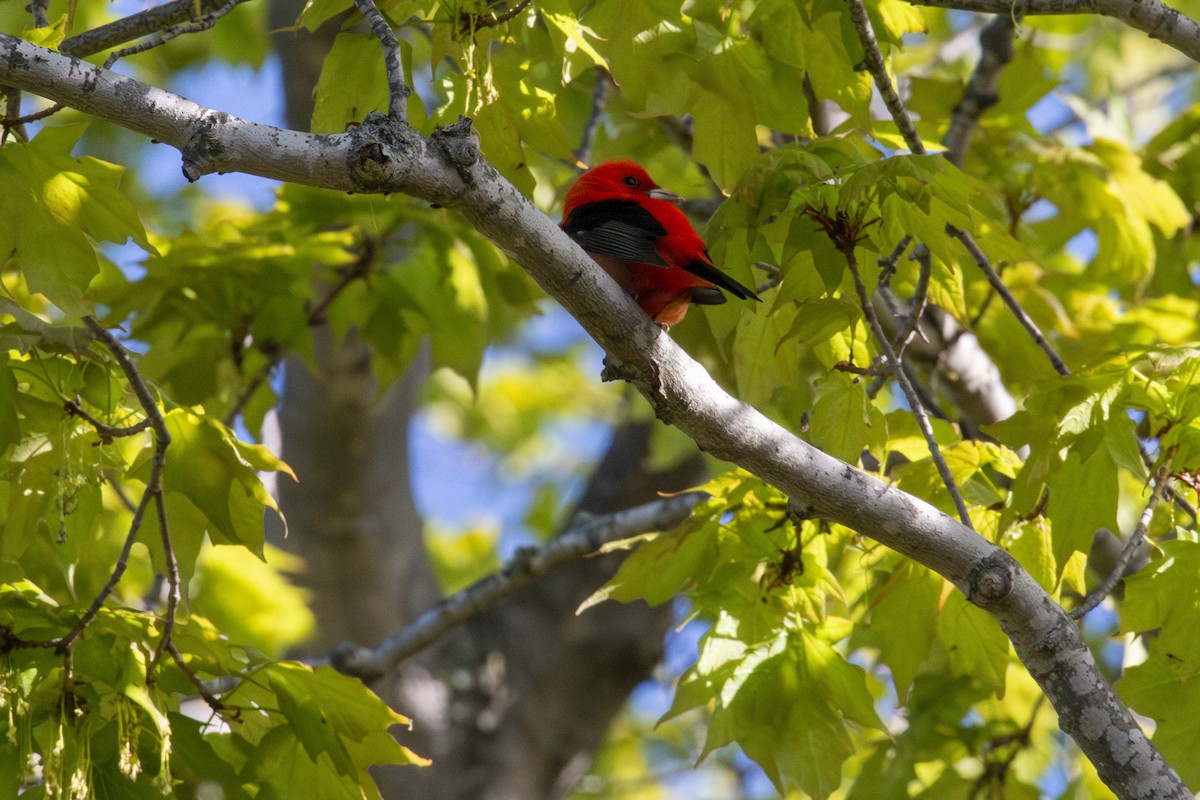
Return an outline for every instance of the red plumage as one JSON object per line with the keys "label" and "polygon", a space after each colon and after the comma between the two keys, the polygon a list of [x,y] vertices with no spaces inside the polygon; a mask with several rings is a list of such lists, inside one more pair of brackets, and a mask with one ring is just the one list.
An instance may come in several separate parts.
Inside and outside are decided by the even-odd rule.
{"label": "red plumage", "polygon": [[684,319],[690,303],[715,304],[726,302],[721,288],[742,299],[760,300],[755,293],[719,270],[711,260],[702,240],[678,205],[682,198],[659,187],[636,161],[618,160],[603,163],[583,174],[568,191],[564,203],[562,227],[624,289],[655,322],[668,327]]}

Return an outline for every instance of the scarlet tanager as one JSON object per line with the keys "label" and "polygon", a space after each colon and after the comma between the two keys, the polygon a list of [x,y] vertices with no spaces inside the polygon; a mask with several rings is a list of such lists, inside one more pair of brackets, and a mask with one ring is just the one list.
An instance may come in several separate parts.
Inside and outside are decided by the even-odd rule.
{"label": "scarlet tanager", "polygon": [[561,227],[631,296],[653,321],[667,328],[683,320],[691,303],[714,305],[726,302],[724,290],[741,299],[761,300],[755,293],[718,269],[713,263],[702,240],[677,204],[683,198],[658,186],[640,165],[628,159],[605,162],[584,173],[566,193]]}

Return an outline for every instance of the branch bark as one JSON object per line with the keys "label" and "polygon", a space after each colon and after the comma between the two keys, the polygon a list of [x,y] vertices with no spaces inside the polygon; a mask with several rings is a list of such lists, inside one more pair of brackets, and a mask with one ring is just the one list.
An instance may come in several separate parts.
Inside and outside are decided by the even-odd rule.
{"label": "branch bark", "polygon": [[[788,494],[801,513],[840,522],[939,572],[997,620],[1058,712],[1061,727],[1076,740],[1107,785],[1121,797],[1191,798],[1191,794],[1153,746],[1100,673],[1075,624],[1010,555],[934,507],[812,447],[754,409],[727,394],[702,367],[663,333],[577,245],[480,156],[469,122],[444,128],[428,140],[390,125],[382,115],[370,115],[354,133],[322,137],[256,126],[9,36],[0,36],[0,82],[44,95],[176,145],[200,175],[217,167],[345,190],[404,193],[453,208],[517,262],[586,329],[607,353],[610,372],[635,384],[662,421],[677,426],[707,452],[749,470]],[[204,145],[197,158],[197,134]]]}
{"label": "branch bark", "polygon": [[997,14],[1017,18],[1030,15],[1069,15],[1092,14],[1114,18],[1174,48],[1194,61],[1200,61],[1200,23],[1195,20],[1157,0],[1017,0],[1013,2],[1006,0],[912,0],[915,5]]}
{"label": "branch bark", "polygon": [[527,548],[518,551],[508,565],[436,604],[375,648],[368,648],[349,642],[339,645],[330,656],[330,661],[340,671],[368,681],[376,680],[414,654],[431,644],[457,625],[475,616],[540,576],[565,563],[599,553],[605,544],[652,531],[669,530],[681,524],[705,495],[701,493],[689,493],[665,498],[601,517],[580,519],[569,529],[544,546]]}

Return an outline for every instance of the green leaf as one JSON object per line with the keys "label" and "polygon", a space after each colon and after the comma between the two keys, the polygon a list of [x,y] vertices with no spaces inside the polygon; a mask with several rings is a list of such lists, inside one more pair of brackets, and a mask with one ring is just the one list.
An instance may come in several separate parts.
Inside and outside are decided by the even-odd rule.
{"label": "green leaf", "polygon": [[[325,58],[315,90],[311,128],[313,133],[342,133],[350,123],[360,122],[370,111],[387,111],[389,98],[387,82],[378,39],[372,33],[360,34],[341,32],[334,39],[333,44]],[[305,18],[314,4],[310,2],[301,18]],[[347,75],[354,75],[354,80],[346,80]]]}
{"label": "green leaf", "polygon": [[935,628],[944,582],[942,578],[926,568],[907,561],[895,570],[879,590],[880,596],[870,613],[870,631],[879,638],[880,656],[890,669],[898,697],[906,698],[920,668],[928,660],[935,633]]}
{"label": "green leaf", "polygon": [[[174,409],[164,416],[171,437],[162,482],[166,493],[177,492],[185,497],[203,513],[208,523],[208,533],[215,543],[242,544],[262,559],[263,555],[263,513],[268,510],[279,513],[277,504],[258,477],[257,470],[290,470],[261,446],[241,443],[223,426],[184,409]],[[143,481],[148,478],[150,454],[149,448],[132,472]]]}
{"label": "green leaf", "polygon": [[843,373],[835,373],[818,385],[816,402],[812,410],[810,429],[813,444],[838,459],[852,464],[857,463],[864,449],[882,445],[887,439],[887,428],[883,413],[868,399],[866,392],[866,383]]}
{"label": "green leaf", "polygon": [[629,602],[635,599],[643,599],[651,605],[658,605],[672,599],[682,588],[693,580],[704,564],[712,559],[716,554],[715,526],[698,524],[699,508],[689,522],[673,531],[652,536],[624,561],[614,577],[584,601],[577,613],[608,599]]}
{"label": "green leaf", "polygon": [[92,241],[103,240],[120,244],[131,238],[148,251],[152,251],[134,204],[120,188],[125,169],[90,157],[74,158],[69,154],[86,126],[44,127],[30,144],[9,143],[0,149],[0,183],[13,201],[10,212],[0,217],[0,253],[13,256],[23,271],[31,291],[40,292],[65,312],[81,315],[89,310],[81,298],[99,269]]}
{"label": "green leaf", "polygon": [[1200,543],[1185,539],[1161,543],[1161,556],[1144,569],[1125,578],[1125,598],[1121,606],[1120,631],[1130,633],[1159,629],[1151,645],[1153,653],[1166,655],[1166,662],[1181,681],[1187,681],[1200,672],[1200,642],[1195,634],[1200,622],[1200,586],[1195,578],[1200,572]]}
{"label": "green leaf", "polygon": [[1073,552],[1088,552],[1096,530],[1101,527],[1117,529],[1117,468],[1109,451],[1105,447],[1095,451],[1090,458],[1083,462],[1073,451],[1058,469],[1051,484],[1047,515],[1052,523],[1053,555],[1057,565],[1064,565]]}
{"label": "green leaf", "polygon": [[734,741],[764,769],[781,793],[794,786],[816,798],[826,798],[841,784],[842,764],[855,750],[846,726],[848,719],[877,729],[880,725],[862,669],[846,662],[840,654],[808,632],[791,633],[780,629],[764,640],[745,641],[738,620],[723,612],[711,630],[702,638],[699,660],[681,679],[676,699],[664,720],[709,700],[716,702],[702,756]]}
{"label": "green leaf", "polygon": [[948,656],[952,672],[957,675],[971,676],[998,695],[1003,695],[1009,658],[1009,641],[994,618],[971,603],[959,592],[952,592],[946,597],[936,623],[938,637]]}

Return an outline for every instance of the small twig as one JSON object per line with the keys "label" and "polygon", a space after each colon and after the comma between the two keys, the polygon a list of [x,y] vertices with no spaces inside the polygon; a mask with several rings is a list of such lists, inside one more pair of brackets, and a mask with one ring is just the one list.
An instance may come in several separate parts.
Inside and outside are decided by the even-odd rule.
{"label": "small twig", "polygon": [[162,634],[153,656],[147,665],[147,682],[151,684],[163,651],[165,647],[172,644],[176,612],[181,593],[180,572],[170,536],[164,494],[160,484],[155,492],[153,497],[156,508],[161,540],[163,547],[168,589]]}
{"label": "small twig", "polygon": [[62,103],[56,103],[46,108],[23,116],[8,118],[3,121],[5,128],[10,128],[41,120],[59,112],[67,107]]}
{"label": "small twig", "polygon": [[19,116],[22,91],[14,87],[0,86],[0,101],[3,101],[4,109],[4,118],[0,120],[0,144],[6,142],[10,133],[14,134],[18,140],[23,142],[28,141],[29,137],[24,127],[24,119]]}
{"label": "small twig", "polygon": [[380,42],[384,53],[384,61],[389,89],[388,117],[394,123],[407,125],[406,102],[412,90],[404,80],[404,76],[399,43],[389,24],[373,0],[354,0],[356,7]]}
{"label": "small twig", "polygon": [[851,18],[865,53],[864,62],[871,74],[885,104],[910,150],[916,154],[924,155],[926,151],[923,143],[887,72],[886,66],[866,10],[862,0],[845,0],[850,12]]}
{"label": "small twig", "polygon": [[1013,16],[1008,14],[997,14],[980,30],[981,57],[966,87],[962,100],[954,107],[949,128],[942,142],[947,147],[946,158],[956,166],[961,167],[971,140],[984,111],[1000,100],[997,90],[1001,71],[1012,60],[1015,51],[1013,40],[1016,30],[1016,22]]}
{"label": "small twig", "polygon": [[578,164],[587,165],[591,164],[591,152],[596,132],[603,118],[609,91],[612,85],[612,78],[604,67],[596,67],[596,77],[591,108],[582,133],[579,146],[574,150],[574,156]]}
{"label": "small twig", "polygon": [[350,643],[343,643],[330,654],[329,661],[338,671],[370,681],[376,680],[459,624],[477,615],[501,599],[558,565],[594,554],[606,543],[657,530],[669,530],[680,524],[707,495],[698,492],[672,496],[613,514],[579,521],[563,534],[545,545],[520,550],[505,568],[444,599],[423,613],[411,623],[373,649]]}
{"label": "small twig", "polygon": [[167,650],[177,665],[185,674],[196,688],[199,695],[206,703],[214,713],[219,714],[227,708],[221,701],[207,686],[195,671],[186,663],[182,654],[174,642],[170,640],[165,640]]}
{"label": "small twig", "polygon": [[783,276],[782,270],[777,266],[768,262],[758,261],[753,266],[765,273],[765,278],[756,288],[756,293],[761,294],[777,286],[782,282]]}
{"label": "small twig", "polygon": [[368,235],[362,239],[358,248],[358,257],[354,263],[340,270],[340,278],[326,293],[322,299],[310,310],[305,323],[310,327],[315,327],[324,323],[327,310],[340,293],[356,280],[367,277],[374,263],[377,252],[377,241]]}
{"label": "small twig", "polygon": [[1029,316],[1008,289],[985,254],[971,235],[952,226],[947,226],[947,233],[961,242],[977,265],[987,278],[990,284],[1032,339],[1045,354],[1053,367],[1060,376],[1069,376],[1071,372],[1037,325]]}
{"label": "small twig", "polygon": [[918,279],[909,311],[906,317],[905,325],[893,341],[893,346],[896,350],[897,357],[902,359],[905,349],[919,329],[920,322],[928,300],[928,292],[932,268],[931,252],[924,245],[920,245],[914,251],[913,258],[918,261],[919,267]]}
{"label": "small twig", "polygon": [[484,28],[495,27],[510,21],[523,12],[530,4],[532,0],[522,0],[503,12],[477,15],[466,12],[460,13],[459,20],[460,32],[467,33]]}
{"label": "small twig", "polygon": [[92,332],[111,352],[125,374],[147,417],[150,426],[154,432],[155,446],[146,487],[134,513],[127,536],[115,567],[107,582],[94,599],[88,610],[68,634],[52,642],[54,646],[68,646],[78,637],[97,614],[122,577],[127,566],[130,550],[143,521],[145,512],[151,500],[162,492],[161,478],[165,463],[166,451],[171,439],[164,419],[153,396],[131,359],[128,352],[115,336],[90,316],[86,316],[83,321]]}
{"label": "small twig", "polygon": [[[125,43],[189,21],[195,22],[228,4],[227,0],[175,0],[156,6],[65,39],[58,48],[60,52],[81,58],[113,48]],[[233,6],[247,0],[234,0]]]}
{"label": "small twig", "polygon": [[[1012,733],[997,736],[985,743],[982,758],[985,766],[983,771],[975,781],[970,797],[978,797],[991,783],[1003,787],[1007,774],[1016,758],[1030,743],[1033,728],[1042,705],[1046,698],[1045,694],[1039,694],[1036,700],[1028,723],[1020,729]],[[1001,749],[1010,745],[1016,745],[1001,757],[993,758]]]}
{"label": "small twig", "polygon": [[912,242],[912,237],[905,235],[888,255],[878,259],[877,263],[880,268],[878,283],[879,287],[888,287],[898,267],[899,260]]}
{"label": "small twig", "polygon": [[30,0],[28,8],[32,15],[34,28],[42,28],[50,26],[47,10],[48,10],[49,0]]}
{"label": "small twig", "polygon": [[840,361],[832,364],[832,369],[842,372],[861,376],[876,377],[881,377],[885,375],[891,375],[890,370],[878,363],[874,363],[869,367],[861,367],[856,365],[849,361]]}
{"label": "small twig", "polygon": [[1095,590],[1088,594],[1080,604],[1068,613],[1073,620],[1079,620],[1103,601],[1112,591],[1124,576],[1132,557],[1144,540],[1156,508],[1162,499],[1169,482],[1171,459],[1169,454],[1152,480],[1153,488],[1149,499],[1135,529],[1126,542],[1109,574]]}
{"label": "small twig", "polygon": [[212,28],[216,22],[231,11],[236,5],[245,0],[227,0],[222,6],[203,16],[197,21],[187,24],[179,24],[167,28],[154,38],[134,45],[116,50],[107,57],[103,65],[103,69],[110,69],[120,59],[148,51],[164,45],[173,39],[180,35],[199,32]]}
{"label": "small twig", "polygon": [[[854,250],[855,240],[844,237],[836,237],[835,242],[846,258],[864,314],[872,332],[907,400],[914,416],[926,440],[931,457],[942,480],[953,500],[962,523],[969,528],[973,528],[968,509],[955,480],[941,452],[923,403],[891,344],[875,312],[870,295],[863,280]],[[858,0],[847,0],[852,3]]]}
{"label": "small twig", "polygon": [[152,423],[148,417],[133,425],[127,426],[115,426],[102,422],[83,409],[78,399],[65,401],[64,410],[70,414],[79,417],[89,424],[100,436],[103,441],[107,442],[113,439],[131,436],[142,432],[150,428]]}
{"label": "small twig", "polygon": [[[1197,510],[1182,494],[1175,490],[1173,478],[1167,477],[1167,485],[1164,490],[1164,497],[1174,503],[1176,507],[1196,520],[1200,521]],[[1138,442],[1139,453],[1144,464],[1149,468],[1153,468],[1155,459],[1140,438]],[[1151,480],[1157,480],[1156,476]]]}

